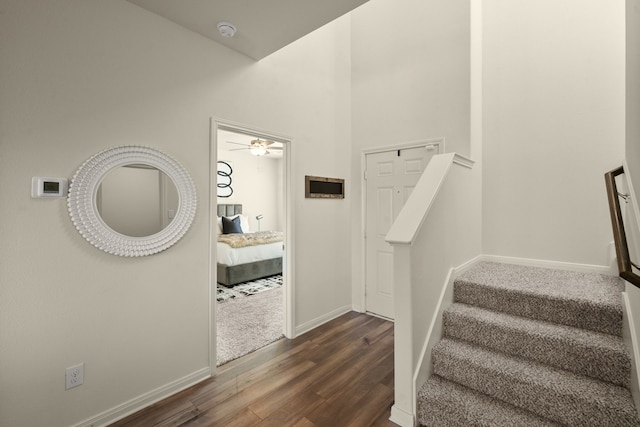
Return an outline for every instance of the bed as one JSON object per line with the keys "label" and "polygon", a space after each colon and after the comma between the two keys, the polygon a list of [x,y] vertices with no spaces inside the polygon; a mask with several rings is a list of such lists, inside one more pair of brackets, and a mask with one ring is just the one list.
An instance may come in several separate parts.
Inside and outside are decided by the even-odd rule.
{"label": "bed", "polygon": [[242,219],[243,230],[248,230],[248,222],[242,214],[242,204],[219,204],[217,208],[218,223],[217,262],[217,282],[227,286],[232,286],[236,284],[282,273],[283,242],[281,232],[268,231],[253,233],[245,233],[240,235],[222,234],[221,217],[233,218],[237,217]]}

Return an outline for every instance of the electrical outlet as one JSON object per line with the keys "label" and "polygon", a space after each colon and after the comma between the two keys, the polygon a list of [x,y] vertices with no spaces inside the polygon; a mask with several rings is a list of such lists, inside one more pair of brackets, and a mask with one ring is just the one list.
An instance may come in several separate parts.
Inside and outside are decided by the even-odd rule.
{"label": "electrical outlet", "polygon": [[66,381],[66,385],[65,389],[67,390],[78,386],[83,384],[84,380],[84,363],[80,364],[66,368],[65,377]]}

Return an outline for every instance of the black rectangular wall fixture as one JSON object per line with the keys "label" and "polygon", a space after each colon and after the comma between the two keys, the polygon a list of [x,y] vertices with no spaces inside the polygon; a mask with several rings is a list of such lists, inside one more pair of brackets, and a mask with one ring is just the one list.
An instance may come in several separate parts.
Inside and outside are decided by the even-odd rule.
{"label": "black rectangular wall fixture", "polygon": [[310,176],[305,176],[305,198],[321,198],[344,199],[344,179]]}

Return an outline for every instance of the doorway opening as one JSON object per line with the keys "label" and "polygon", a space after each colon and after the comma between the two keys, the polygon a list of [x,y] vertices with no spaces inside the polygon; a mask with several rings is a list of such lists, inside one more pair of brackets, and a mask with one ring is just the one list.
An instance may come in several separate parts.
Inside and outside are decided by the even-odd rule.
{"label": "doorway opening", "polygon": [[294,325],[292,265],[293,251],[291,191],[291,138],[270,132],[212,119],[211,130],[211,249],[210,266],[211,288],[211,367],[215,367],[254,351],[282,337],[293,338]]}

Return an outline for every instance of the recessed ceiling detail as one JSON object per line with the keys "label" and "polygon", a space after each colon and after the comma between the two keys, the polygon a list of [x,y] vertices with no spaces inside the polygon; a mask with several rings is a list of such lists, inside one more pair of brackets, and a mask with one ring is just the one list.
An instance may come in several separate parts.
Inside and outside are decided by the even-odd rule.
{"label": "recessed ceiling detail", "polygon": [[[261,59],[369,1],[367,0],[246,0],[242,1],[234,0],[128,0],[128,1],[197,33],[257,60]],[[231,23],[236,30],[233,37],[220,33],[217,23]]]}

